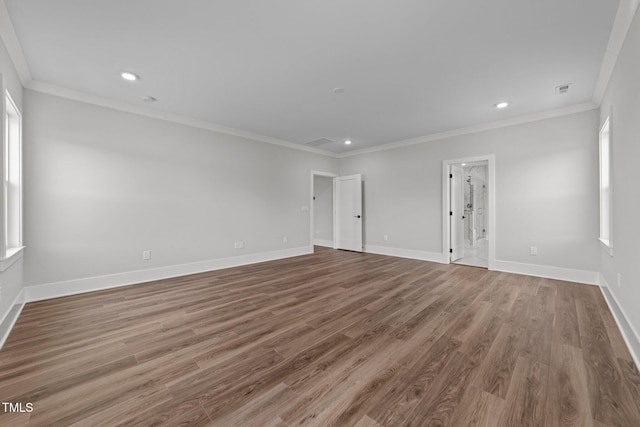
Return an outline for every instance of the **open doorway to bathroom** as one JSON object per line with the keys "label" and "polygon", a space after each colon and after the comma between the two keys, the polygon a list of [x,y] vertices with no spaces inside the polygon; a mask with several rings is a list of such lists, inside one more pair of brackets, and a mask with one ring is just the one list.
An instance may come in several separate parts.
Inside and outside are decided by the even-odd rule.
{"label": "open doorway to bathroom", "polygon": [[494,235],[495,215],[494,211],[495,199],[495,168],[493,155],[444,161],[443,166],[444,177],[443,186],[443,202],[445,209],[443,220],[443,246],[445,254],[444,262],[493,269],[495,257]]}
{"label": "open doorway to bathroom", "polygon": [[488,178],[488,162],[461,163],[463,174],[463,222],[464,250],[460,259],[452,260],[454,263],[488,268],[488,223],[487,218],[488,196],[487,186]]}

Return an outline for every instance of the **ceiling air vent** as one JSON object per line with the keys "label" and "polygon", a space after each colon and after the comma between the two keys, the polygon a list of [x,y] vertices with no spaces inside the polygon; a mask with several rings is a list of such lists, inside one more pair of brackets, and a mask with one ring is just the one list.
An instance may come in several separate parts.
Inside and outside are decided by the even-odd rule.
{"label": "ceiling air vent", "polygon": [[556,86],[555,91],[556,95],[560,95],[565,94],[568,92],[571,85],[571,83],[567,83],[562,85]]}
{"label": "ceiling air vent", "polygon": [[333,143],[336,141],[326,138],[319,138],[314,140],[310,141],[304,143],[304,145],[312,147],[318,147],[326,144]]}

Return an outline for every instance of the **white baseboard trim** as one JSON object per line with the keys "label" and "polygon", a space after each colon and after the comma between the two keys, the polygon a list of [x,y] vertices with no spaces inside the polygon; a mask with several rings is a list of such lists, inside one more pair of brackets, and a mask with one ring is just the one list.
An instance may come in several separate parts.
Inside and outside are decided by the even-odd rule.
{"label": "white baseboard trim", "polygon": [[434,262],[439,263],[443,263],[443,254],[431,252],[398,248],[370,245],[366,245],[364,251],[368,253],[412,259]]}
{"label": "white baseboard trim", "polygon": [[608,283],[603,275],[599,273],[600,289],[618,327],[637,367],[640,368],[640,335],[628,319],[629,319],[624,310],[613,293],[611,291]]}
{"label": "white baseboard trim", "polygon": [[25,289],[23,288],[18,294],[15,299],[8,312],[4,314],[1,322],[0,320],[0,349],[2,348],[21,312],[24,307],[25,303]]}
{"label": "white baseboard trim", "polygon": [[508,261],[495,260],[493,268],[494,270],[506,272],[533,276],[580,283],[594,285],[599,285],[599,272],[549,266],[514,262]]}
{"label": "white baseboard trim", "polygon": [[181,276],[262,262],[298,256],[313,253],[313,246],[305,246],[294,248],[211,260],[129,272],[43,284],[26,286],[26,302],[30,302],[118,287]]}
{"label": "white baseboard trim", "polygon": [[326,247],[333,248],[334,244],[332,240],[320,239],[314,239],[314,245]]}
{"label": "white baseboard trim", "polygon": [[[548,266],[495,260],[493,270],[553,279],[594,285],[598,285],[600,273],[589,271]],[[372,245],[365,245],[365,252],[369,253],[435,262],[440,263],[448,263],[448,254],[388,247]]]}

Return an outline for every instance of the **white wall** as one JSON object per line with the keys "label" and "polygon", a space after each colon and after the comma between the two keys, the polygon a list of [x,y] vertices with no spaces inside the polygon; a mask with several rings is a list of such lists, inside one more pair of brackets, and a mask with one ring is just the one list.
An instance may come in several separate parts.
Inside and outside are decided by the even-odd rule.
{"label": "white wall", "polygon": [[314,233],[316,244],[328,244],[333,241],[333,178],[315,175],[314,178],[314,229]]}
{"label": "white wall", "polygon": [[[598,178],[597,143],[598,110],[590,111],[428,142],[340,159],[340,174],[362,173],[365,182],[366,244],[442,254],[442,161],[491,154],[495,154],[496,176],[496,260],[598,272],[598,247],[595,238],[598,228]],[[538,257],[529,256],[529,246],[538,246]],[[388,234],[389,241],[383,241],[383,234]]]}
{"label": "white wall", "polygon": [[[4,335],[4,328],[8,328],[8,325],[3,325],[2,322],[13,307],[14,304],[23,287],[23,264],[22,260],[18,260],[5,271],[0,273],[0,286],[1,290],[0,301],[0,341]],[[19,109],[23,112],[22,90],[22,86],[15,68],[11,60],[4,44],[0,38],[0,73],[6,89],[8,89],[14,101]],[[0,150],[0,164],[4,164],[3,150]],[[0,186],[0,200],[3,200],[2,189]]]}
{"label": "white wall", "polygon": [[[27,90],[25,94],[24,135],[25,207],[25,282],[29,286],[209,260],[295,248],[310,247],[309,212],[301,212],[301,206],[309,204],[309,170],[337,171],[337,161],[333,158],[128,113]],[[142,261],[142,250],[151,250],[152,260]],[[244,250],[234,249],[234,241],[244,240]],[[287,235],[288,243],[283,245],[282,237]]]}
{"label": "white wall", "polygon": [[9,91],[13,100],[20,109],[22,109],[23,101],[22,85],[18,76],[18,74],[12,61],[1,38],[0,40],[0,72],[4,79],[5,86]]}
{"label": "white wall", "polygon": [[[613,156],[613,239],[614,253],[613,257],[601,250],[600,255],[602,271],[611,292],[626,315],[628,321],[635,331],[636,345],[636,354],[640,355],[640,308],[640,271],[637,264],[640,259],[640,229],[639,225],[640,211],[640,190],[638,186],[640,165],[640,78],[640,22],[640,14],[636,12],[601,104],[600,123],[611,113]],[[621,287],[617,286],[619,272],[621,280]]]}

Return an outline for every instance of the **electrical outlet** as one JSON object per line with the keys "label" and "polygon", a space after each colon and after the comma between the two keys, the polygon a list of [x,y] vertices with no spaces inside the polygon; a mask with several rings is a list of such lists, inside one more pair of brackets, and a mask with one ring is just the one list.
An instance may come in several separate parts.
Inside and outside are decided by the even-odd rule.
{"label": "electrical outlet", "polygon": [[244,242],[242,241],[236,241],[234,244],[234,249],[243,249],[244,245]]}
{"label": "electrical outlet", "polygon": [[537,256],[538,252],[538,251],[537,247],[533,246],[531,246],[530,249],[530,255],[533,256]]}
{"label": "electrical outlet", "polygon": [[620,289],[622,285],[621,282],[621,273],[617,273],[617,284]]}
{"label": "electrical outlet", "polygon": [[388,236],[386,233],[383,237],[384,241],[388,241]]}
{"label": "electrical outlet", "polygon": [[150,260],[151,258],[151,252],[150,250],[146,250],[142,252],[142,259],[145,260]]}
{"label": "electrical outlet", "polygon": [[288,242],[288,239],[285,235],[282,239],[282,243],[285,244]]}

